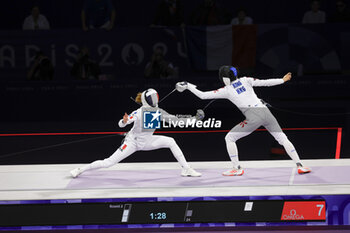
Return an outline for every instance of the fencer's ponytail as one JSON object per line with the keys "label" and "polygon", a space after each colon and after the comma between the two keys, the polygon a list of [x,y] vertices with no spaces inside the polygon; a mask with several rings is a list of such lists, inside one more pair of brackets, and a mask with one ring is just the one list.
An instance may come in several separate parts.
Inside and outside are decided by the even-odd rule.
{"label": "fencer's ponytail", "polygon": [[141,92],[137,93],[137,96],[135,98],[135,102],[141,104],[142,102],[141,97],[142,93]]}

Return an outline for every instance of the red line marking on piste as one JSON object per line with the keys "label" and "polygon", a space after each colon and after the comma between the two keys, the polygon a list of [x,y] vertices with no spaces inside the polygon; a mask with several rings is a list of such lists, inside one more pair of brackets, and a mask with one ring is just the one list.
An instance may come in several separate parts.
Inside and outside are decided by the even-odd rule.
{"label": "red line marking on piste", "polygon": [[[119,131],[117,132],[110,131],[108,132],[77,132],[47,133],[14,133],[0,134],[0,137],[21,136],[53,136],[72,135],[98,135],[119,134],[123,134],[128,132]],[[219,133],[228,132],[231,130],[204,130],[196,131],[187,130],[183,131],[157,131],[153,133],[207,133]],[[319,127],[317,128],[284,128],[281,130],[288,131],[293,130],[298,131],[307,130],[305,131],[316,130],[338,130],[338,136],[339,134],[339,127]],[[258,129],[255,131],[268,131],[265,129]],[[340,132],[340,137],[341,135],[341,130]]]}
{"label": "red line marking on piste", "polygon": [[98,135],[115,134],[122,134],[126,132],[68,132],[64,132],[62,133],[22,133],[4,134],[0,134],[0,136],[52,136],[69,135]]}

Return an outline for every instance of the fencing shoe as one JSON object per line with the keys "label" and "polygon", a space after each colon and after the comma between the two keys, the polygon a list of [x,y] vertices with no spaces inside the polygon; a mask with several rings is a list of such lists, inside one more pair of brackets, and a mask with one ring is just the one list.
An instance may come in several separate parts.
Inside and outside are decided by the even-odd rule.
{"label": "fencing shoe", "polygon": [[244,173],[244,171],[239,165],[238,168],[234,168],[231,170],[226,171],[221,174],[224,176],[242,176]]}
{"label": "fencing shoe", "polygon": [[298,166],[298,173],[300,174],[304,174],[312,172],[311,171],[311,169],[307,167],[302,166]]}
{"label": "fencing shoe", "polygon": [[181,176],[188,177],[200,177],[202,174],[196,171],[192,168],[184,168],[181,173]]}
{"label": "fencing shoe", "polygon": [[82,169],[80,168],[76,168],[72,170],[71,169],[70,173],[73,178],[75,178],[81,174],[82,173]]}

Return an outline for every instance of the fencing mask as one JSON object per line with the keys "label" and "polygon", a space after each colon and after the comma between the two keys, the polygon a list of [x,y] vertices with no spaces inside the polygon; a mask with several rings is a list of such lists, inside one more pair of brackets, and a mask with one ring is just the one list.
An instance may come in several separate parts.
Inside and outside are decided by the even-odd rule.
{"label": "fencing mask", "polygon": [[238,78],[238,71],[235,67],[231,66],[221,66],[219,70],[219,78],[222,83],[226,86],[226,85],[230,85],[232,81],[233,81]]}
{"label": "fencing mask", "polygon": [[141,99],[143,106],[147,106],[156,107],[158,106],[159,99],[159,95],[158,95],[157,91],[151,88],[143,92],[141,96]]}

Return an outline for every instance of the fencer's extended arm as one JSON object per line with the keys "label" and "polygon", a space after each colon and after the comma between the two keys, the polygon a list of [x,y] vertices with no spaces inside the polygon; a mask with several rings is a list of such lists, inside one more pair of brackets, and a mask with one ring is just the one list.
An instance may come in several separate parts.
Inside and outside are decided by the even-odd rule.
{"label": "fencer's extended arm", "polygon": [[249,83],[251,83],[252,86],[274,86],[279,85],[284,83],[284,80],[282,78],[272,79],[265,79],[263,80],[251,78],[246,78]]}
{"label": "fencer's extended arm", "polygon": [[137,117],[138,110],[137,110],[133,112],[127,116],[128,118],[127,117],[127,121],[128,122],[124,123],[123,118],[119,120],[118,125],[121,128],[125,127],[127,125],[132,123],[136,120],[138,116]]}
{"label": "fencer's extended arm", "polygon": [[284,83],[283,79],[271,79],[261,80],[255,79],[257,80],[253,80],[253,86],[274,86],[279,85]]}
{"label": "fencer's extended arm", "polygon": [[199,98],[202,99],[222,99],[227,98],[227,93],[226,88],[221,88],[217,90],[211,91],[209,91],[203,92],[197,89],[196,86],[190,83],[187,83],[187,89],[190,91]]}

